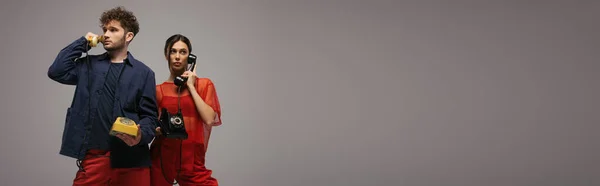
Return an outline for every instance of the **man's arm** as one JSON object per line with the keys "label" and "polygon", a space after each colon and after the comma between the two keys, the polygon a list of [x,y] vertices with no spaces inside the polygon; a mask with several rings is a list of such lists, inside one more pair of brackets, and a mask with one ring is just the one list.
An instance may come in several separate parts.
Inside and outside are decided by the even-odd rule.
{"label": "man's arm", "polygon": [[140,120],[139,122],[141,130],[142,137],[140,143],[146,145],[151,142],[155,135],[154,131],[157,126],[158,122],[158,110],[156,98],[156,88],[155,73],[151,70],[147,73],[144,85],[141,100],[139,103],[139,112]]}
{"label": "man's arm", "polygon": [[87,40],[82,36],[61,50],[55,59],[53,63],[49,68],[47,73],[49,78],[55,81],[63,84],[74,85],[77,83],[78,77],[78,70],[83,63],[80,61],[76,62],[76,59],[80,58],[83,52],[89,51],[89,48],[86,48],[87,44]]}

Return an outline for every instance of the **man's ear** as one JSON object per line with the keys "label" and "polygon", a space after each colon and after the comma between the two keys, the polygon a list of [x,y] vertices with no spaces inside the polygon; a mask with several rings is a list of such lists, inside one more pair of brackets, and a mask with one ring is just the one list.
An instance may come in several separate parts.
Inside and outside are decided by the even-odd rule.
{"label": "man's ear", "polygon": [[126,35],[126,42],[131,42],[131,40],[132,40],[134,36],[133,32],[127,32]]}

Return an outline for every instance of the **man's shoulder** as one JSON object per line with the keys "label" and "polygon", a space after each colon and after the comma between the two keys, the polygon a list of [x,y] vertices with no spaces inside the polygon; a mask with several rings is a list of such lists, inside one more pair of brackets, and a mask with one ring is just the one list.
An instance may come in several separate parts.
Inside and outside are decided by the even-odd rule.
{"label": "man's shoulder", "polygon": [[149,73],[154,74],[154,71],[142,61],[133,56],[131,53],[128,53],[128,59],[130,63],[131,63],[133,67],[139,70]]}
{"label": "man's shoulder", "polygon": [[81,59],[86,60],[85,57],[89,58],[89,60],[94,61],[99,61],[106,60],[107,58],[107,54],[105,53],[101,53],[103,54],[87,54],[86,56],[82,56]]}
{"label": "man's shoulder", "polygon": [[141,75],[142,75],[153,80],[154,80],[155,76],[155,72],[149,67],[147,65],[140,61],[135,60],[135,61],[131,62],[134,63],[133,66],[135,70],[141,73]]}
{"label": "man's shoulder", "polygon": [[136,59],[135,58],[132,62],[135,68],[139,68],[139,70],[146,71],[150,73],[154,73],[154,72],[151,68],[141,61],[140,61]]}

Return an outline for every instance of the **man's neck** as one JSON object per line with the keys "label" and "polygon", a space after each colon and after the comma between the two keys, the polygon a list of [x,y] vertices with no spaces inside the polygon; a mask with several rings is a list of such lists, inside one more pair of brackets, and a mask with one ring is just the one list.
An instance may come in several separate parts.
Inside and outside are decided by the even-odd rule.
{"label": "man's neck", "polygon": [[108,53],[110,57],[111,61],[111,62],[116,63],[122,63],[127,57],[127,49],[125,48],[121,50],[109,51]]}

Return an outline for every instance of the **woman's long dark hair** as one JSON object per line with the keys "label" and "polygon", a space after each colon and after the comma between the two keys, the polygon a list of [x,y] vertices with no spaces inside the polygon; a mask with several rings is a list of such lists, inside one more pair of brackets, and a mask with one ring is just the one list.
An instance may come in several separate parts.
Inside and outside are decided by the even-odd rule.
{"label": "woman's long dark hair", "polygon": [[164,51],[165,57],[168,57],[171,49],[176,42],[181,41],[185,43],[187,45],[188,49],[188,53],[191,53],[192,51],[192,46],[190,41],[187,37],[180,34],[177,34],[173,35],[167,39],[165,44]]}

